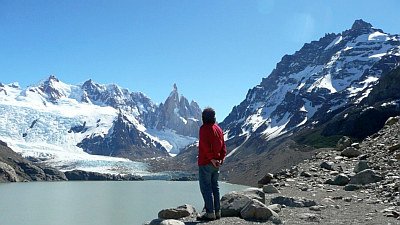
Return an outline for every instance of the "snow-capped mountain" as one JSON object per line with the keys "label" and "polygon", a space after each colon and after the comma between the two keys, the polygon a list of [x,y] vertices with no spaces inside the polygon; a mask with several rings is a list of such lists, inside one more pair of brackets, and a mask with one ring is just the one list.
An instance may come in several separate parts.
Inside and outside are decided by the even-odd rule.
{"label": "snow-capped mountain", "polygon": [[236,139],[235,147],[242,144],[253,135],[263,136],[265,140],[270,140],[301,126],[313,126],[332,116],[339,111],[355,104],[359,104],[368,95],[383,73],[387,72],[398,66],[400,61],[400,36],[388,34],[366,22],[362,20],[356,20],[351,29],[338,34],[326,34],[323,38],[306,44],[298,51],[291,55],[285,55],[268,77],[262,79],[261,83],[248,91],[245,100],[235,107],[221,125],[226,132],[226,139]]}
{"label": "snow-capped mountain", "polygon": [[176,84],[174,84],[173,89],[169,96],[166,100],[164,104],[162,103],[158,109],[156,115],[156,119],[149,121],[158,129],[173,129],[177,131],[177,133],[186,136],[198,137],[198,131],[201,124],[201,110],[197,103],[193,101],[189,104],[188,100],[183,96],[179,96],[178,90]]}
{"label": "snow-capped mountain", "polygon": [[[176,86],[165,103],[160,105],[153,103],[151,99],[139,92],[131,92],[114,84],[102,85],[89,80],[79,85],[72,85],[61,82],[55,76],[52,76],[36,85],[23,89],[16,83],[6,85],[0,83],[0,140],[5,142],[16,151],[21,152],[24,156],[46,161],[50,164],[66,170],[75,168],[94,171],[116,171],[121,172],[146,171],[146,164],[134,162],[127,159],[139,159],[177,154],[183,147],[196,141],[196,135],[188,132],[184,133],[185,129],[198,129],[198,123],[187,123],[175,124],[169,120],[175,117],[183,120],[200,121],[200,109],[196,103],[186,105],[187,100],[183,96],[171,99],[171,96],[179,96]],[[168,102],[169,108],[164,107]],[[171,111],[174,117],[170,117]],[[159,114],[165,116],[160,118]]]}

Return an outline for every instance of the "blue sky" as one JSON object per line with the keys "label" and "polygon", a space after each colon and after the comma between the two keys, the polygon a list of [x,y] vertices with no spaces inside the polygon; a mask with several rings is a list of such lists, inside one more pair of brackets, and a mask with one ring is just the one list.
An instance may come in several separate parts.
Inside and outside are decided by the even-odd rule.
{"label": "blue sky", "polygon": [[301,48],[305,42],[317,40],[326,33],[337,33],[350,28],[354,20],[361,18],[388,33],[400,33],[400,24],[398,16],[400,1],[394,0],[369,1],[327,0],[254,0],[230,1],[200,0],[156,0],[63,0],[0,0],[0,82],[7,83],[18,81],[22,87],[36,83],[52,74],[56,75],[62,82],[77,84],[91,78],[98,83],[115,83],[132,91],[141,91],[158,103],[163,102],[172,90],[173,83],[177,83],[179,92],[189,99],[197,101],[201,107],[212,106],[217,110],[217,118],[220,122],[226,117],[233,107],[241,102],[249,89],[260,83],[262,78],[268,76],[284,54],[292,54]]}

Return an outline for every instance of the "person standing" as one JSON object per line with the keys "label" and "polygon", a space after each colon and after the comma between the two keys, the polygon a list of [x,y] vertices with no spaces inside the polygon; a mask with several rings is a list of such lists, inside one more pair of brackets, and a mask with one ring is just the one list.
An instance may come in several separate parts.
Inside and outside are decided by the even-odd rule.
{"label": "person standing", "polygon": [[209,107],[203,110],[202,117],[203,124],[200,128],[199,133],[199,147],[198,156],[199,178],[200,189],[205,205],[206,213],[197,218],[200,220],[205,220],[209,221],[221,218],[220,203],[220,197],[218,181],[219,175],[219,167],[222,165],[226,155],[226,146],[224,140],[223,130],[216,124],[215,111]]}

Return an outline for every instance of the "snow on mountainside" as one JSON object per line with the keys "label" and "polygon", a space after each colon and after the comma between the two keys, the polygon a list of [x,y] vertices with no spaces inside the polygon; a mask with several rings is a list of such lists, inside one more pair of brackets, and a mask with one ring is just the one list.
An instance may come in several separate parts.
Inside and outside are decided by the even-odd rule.
{"label": "snow on mountainside", "polygon": [[[244,101],[234,108],[228,116],[221,124],[226,133],[228,139],[251,136],[253,134],[262,135],[266,140],[270,140],[301,126],[318,124],[320,119],[338,110],[345,108],[352,104],[357,104],[367,97],[373,86],[380,78],[381,74],[398,66],[400,61],[400,36],[388,34],[361,20],[356,20],[351,29],[345,31],[339,34],[326,34],[323,38],[306,44],[298,51],[291,55],[285,55],[268,77],[263,79],[261,83],[249,91]],[[239,138],[243,141],[249,138]]]}
{"label": "snow on mountainside", "polygon": [[[178,153],[181,148],[196,141],[196,138],[179,134],[180,127],[155,127],[153,123],[157,118],[161,108],[142,93],[132,93],[115,85],[101,85],[89,80],[80,85],[71,85],[61,82],[55,76],[51,76],[37,85],[21,89],[17,83],[6,85],[0,83],[0,136],[0,140],[4,141],[12,148],[24,156],[46,161],[50,164],[64,170],[80,169],[98,172],[138,173],[139,172],[146,174],[147,164],[126,160],[162,156]],[[175,111],[179,116],[185,118],[179,111]],[[125,158],[110,157],[108,156],[116,156]],[[200,119],[197,115],[196,120]]]}

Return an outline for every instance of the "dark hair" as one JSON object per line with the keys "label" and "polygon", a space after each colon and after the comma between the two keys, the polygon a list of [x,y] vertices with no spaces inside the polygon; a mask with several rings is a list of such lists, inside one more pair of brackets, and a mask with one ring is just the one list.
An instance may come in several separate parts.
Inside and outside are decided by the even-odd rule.
{"label": "dark hair", "polygon": [[215,110],[213,109],[214,108],[208,107],[204,109],[202,113],[202,117],[203,123],[208,124],[214,124],[216,121],[215,114]]}

